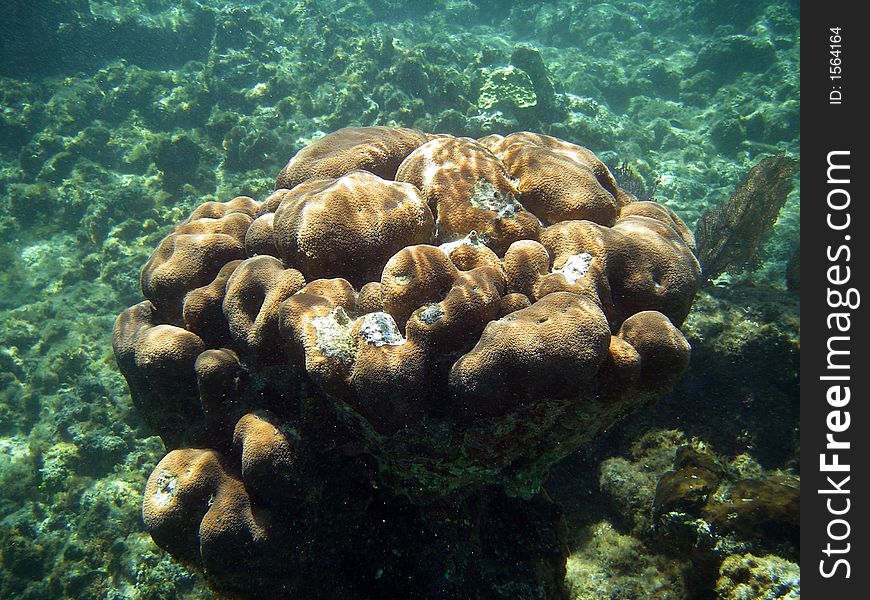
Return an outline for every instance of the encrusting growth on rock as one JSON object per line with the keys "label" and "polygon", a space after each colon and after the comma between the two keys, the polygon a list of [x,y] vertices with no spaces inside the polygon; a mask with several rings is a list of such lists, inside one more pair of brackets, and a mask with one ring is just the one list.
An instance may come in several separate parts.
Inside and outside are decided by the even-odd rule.
{"label": "encrusting growth on rock", "polygon": [[[367,509],[346,503],[324,522],[319,506],[343,494],[370,494],[386,503],[405,502],[426,531],[440,528],[439,509],[475,516],[482,528],[495,517],[486,506],[511,505],[520,519],[547,519],[547,502],[533,501],[550,465],[600,433],[622,415],[667,393],[687,366],[690,347],[678,329],[689,310],[701,275],[690,230],[664,205],[639,201],[619,188],[609,170],[589,150],[557,138],[525,132],[476,140],[398,128],[374,127],[339,129],[300,151],[277,176],[276,191],[261,203],[246,197],[202,205],[159,244],[140,276],[145,300],[118,316],[112,343],[138,409],[171,451],[154,470],[146,489],[143,513],[154,540],[176,557],[203,565],[213,586],[243,596],[308,585],[327,540],[366,523]],[[517,557],[517,575],[553,590],[562,584],[548,557]],[[469,580],[494,557],[482,550],[472,559],[463,557],[457,581]],[[267,574],[255,589],[246,587],[251,564]],[[241,564],[221,558],[230,551],[245,557]],[[469,538],[450,552],[479,543]],[[557,531],[552,519],[541,531]],[[352,490],[375,482],[367,493]],[[538,582],[546,571],[555,579]],[[498,530],[505,544],[510,532]]]}

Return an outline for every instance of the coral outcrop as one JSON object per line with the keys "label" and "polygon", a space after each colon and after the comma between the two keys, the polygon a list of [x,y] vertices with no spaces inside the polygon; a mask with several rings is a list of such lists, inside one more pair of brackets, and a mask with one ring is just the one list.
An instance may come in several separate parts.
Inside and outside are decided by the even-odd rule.
{"label": "coral outcrop", "polygon": [[[404,507],[400,521],[420,521],[421,531],[436,533],[445,514],[470,519],[493,536],[486,550],[468,555],[475,536],[453,529],[454,581],[471,581],[505,555],[518,557],[511,585],[543,586],[554,598],[560,594],[558,524],[539,486],[550,465],[598,434],[619,417],[667,392],[688,365],[689,346],[678,328],[687,315],[701,275],[691,232],[673,212],[658,203],[639,201],[619,188],[606,166],[585,148],[552,137],[525,132],[476,140],[396,128],[375,127],[339,129],[300,151],[278,175],[275,192],[261,203],[247,197],[202,205],[160,243],[141,273],[144,300],[118,316],[113,339],[118,362],[139,410],[171,451],[151,475],[144,500],[145,521],[157,543],[179,558],[201,564],[216,587],[245,595],[247,562],[296,564],[298,572],[266,578],[258,593],[271,594],[272,585],[312,590],[305,574],[331,537],[369,523],[365,508],[346,505],[328,525],[315,518],[320,506],[352,492]],[[507,543],[513,534],[498,525],[497,504],[518,512],[517,523],[548,522],[536,535],[552,535],[553,550],[529,555]],[[401,566],[420,589],[435,567],[421,563]],[[383,589],[409,580],[392,571]],[[280,542],[289,538],[309,541],[310,550]],[[227,560],[231,546],[244,561]],[[338,553],[362,551],[351,544]]]}

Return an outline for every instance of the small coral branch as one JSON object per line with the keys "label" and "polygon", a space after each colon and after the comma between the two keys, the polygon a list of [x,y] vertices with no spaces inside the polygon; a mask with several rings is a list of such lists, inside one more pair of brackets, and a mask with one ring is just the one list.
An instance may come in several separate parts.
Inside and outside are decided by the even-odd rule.
{"label": "small coral branch", "polygon": [[765,159],[751,169],[747,175],[737,186],[728,201],[710,210],[705,210],[698,221],[695,233],[698,257],[702,267],[702,275],[705,280],[712,280],[724,272],[739,273],[751,264],[766,234],[770,232],[794,184],[793,177],[797,169],[797,160],[782,153]]}

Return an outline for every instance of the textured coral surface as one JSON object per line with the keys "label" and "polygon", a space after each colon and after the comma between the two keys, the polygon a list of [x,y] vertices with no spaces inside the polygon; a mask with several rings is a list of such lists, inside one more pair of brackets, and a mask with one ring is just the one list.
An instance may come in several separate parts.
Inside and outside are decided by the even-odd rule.
{"label": "textured coral surface", "polygon": [[337,453],[370,458],[387,493],[402,495],[425,513],[451,496],[465,503],[490,485],[510,497],[533,498],[550,464],[590,440],[619,417],[668,392],[688,364],[689,346],[678,328],[688,313],[700,275],[691,232],[673,212],[658,203],[639,201],[619,188],[607,167],[585,148],[551,137],[526,132],[477,140],[382,127],[341,129],[318,140],[293,157],[277,178],[276,191],[261,203],[247,197],[203,204],[161,241],[141,272],[144,301],[124,311],[116,321],[113,340],[116,356],[139,410],[171,451],[151,474],[145,494],[143,517],[156,543],[181,559],[201,563],[217,587],[236,590],[244,579],[243,562],[272,562],[276,554],[300,564],[306,559],[280,542],[286,535],[319,536],[305,528],[314,500],[305,487],[330,482],[346,467],[324,468],[311,480],[312,466]]}
{"label": "textured coral surface", "polygon": [[[298,0],[44,0],[7,3],[0,46],[0,313],[0,598],[89,600],[210,600],[202,574],[155,545],[142,520],[142,490],[167,448],[133,403],[109,345],[111,327],[121,309],[141,301],[140,269],[162,239],[200,204],[245,195],[265,203],[287,158],[327,132],[346,126],[386,125],[472,137],[529,130],[581,143],[608,165],[620,188],[667,205],[694,229],[700,212],[724,202],[751,167],[772,153],[800,157],[800,13],[798,0],[676,0],[538,1]],[[627,417],[550,468],[544,489],[561,508],[584,565],[571,583],[576,598],[688,598],[715,594],[718,564],[700,581],[692,568],[674,570],[651,521],[655,485],[675,457],[609,471],[608,495],[599,490],[599,465],[609,459],[640,460],[628,450],[649,430],[678,430],[713,447],[718,456],[749,455],[767,470],[797,469],[799,329],[796,277],[783,282],[784,267],[797,246],[800,193],[795,187],[761,250],[760,265],[729,272],[701,291],[681,329],[692,346],[691,365],[670,394]],[[307,526],[281,538],[309,552],[310,588],[298,597],[344,598],[437,597],[444,586],[424,587],[419,571],[429,565],[426,581],[454,584],[452,597],[492,597],[492,581],[513,598],[542,596],[530,577],[526,595],[503,580],[520,572],[526,556],[565,552],[553,543],[555,521],[538,494],[537,513],[520,499],[492,498],[485,489],[459,504],[410,505],[385,487],[386,472],[362,458],[360,435],[346,435],[310,461],[310,450],[289,455],[312,468],[268,489],[289,498],[288,482],[302,480],[294,521]],[[237,261],[230,261],[215,280],[185,297],[184,326],[207,346],[193,366],[212,392],[186,409],[214,419],[223,440],[232,440],[238,419],[224,409],[224,368],[241,360],[221,300]],[[276,257],[270,227],[275,216],[264,215],[245,235],[254,253]],[[527,239],[519,247],[547,271],[551,257]],[[240,279],[233,307],[244,324],[248,282]],[[532,290],[504,295],[505,305],[522,309]],[[450,256],[468,266],[480,254],[467,245]],[[226,441],[234,478],[244,481],[242,461]],[[371,313],[378,287],[367,286],[358,301]],[[551,178],[579,172],[555,160]],[[582,271],[590,257],[578,256],[562,272]],[[797,557],[755,544],[751,554]],[[555,211],[574,211],[570,196],[561,195]],[[516,85],[492,85],[510,68]],[[550,218],[529,202],[526,207],[549,226]],[[557,578],[555,557],[540,570]],[[514,279],[524,265],[512,250]],[[346,293],[350,283],[320,283]],[[638,543],[610,544],[627,533]],[[259,324],[246,342],[257,346]],[[261,375],[275,365],[254,368]]]}

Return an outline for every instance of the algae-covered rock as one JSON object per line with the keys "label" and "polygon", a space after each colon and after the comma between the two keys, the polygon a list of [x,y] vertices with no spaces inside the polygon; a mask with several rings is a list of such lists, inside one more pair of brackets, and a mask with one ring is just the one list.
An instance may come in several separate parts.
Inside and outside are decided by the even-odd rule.
{"label": "algae-covered rock", "polygon": [[776,53],[774,45],[768,40],[750,37],[745,35],[732,35],[719,38],[714,38],[702,48],[698,55],[695,70],[708,70],[714,73],[717,78],[724,80],[731,78],[743,71],[763,72],[775,63]]}
{"label": "algae-covered rock", "polygon": [[649,598],[680,599],[689,597],[685,574],[686,564],[681,561],[655,555],[648,550],[640,540],[620,533],[608,522],[602,521],[589,527],[578,547],[567,558],[566,581],[572,600],[593,600],[603,598],[623,598],[627,600],[640,600]]}
{"label": "algae-covered rock", "polygon": [[674,468],[659,479],[653,507],[656,528],[660,536],[673,546],[708,560],[711,555],[726,556],[735,550],[762,550],[795,553],[799,543],[799,478],[787,473],[748,469],[745,460],[739,456],[730,466],[723,466],[709,450],[684,446],[676,454]]}
{"label": "algae-covered rock", "polygon": [[478,107],[482,110],[489,110],[494,108],[513,109],[526,109],[536,106],[538,101],[533,82],[526,72],[516,67],[511,65],[485,72],[484,82],[480,89],[478,100]]}
{"label": "algae-covered rock", "polygon": [[640,436],[632,445],[627,456],[617,456],[606,459],[600,464],[598,482],[600,490],[607,498],[619,519],[633,535],[645,536],[652,532],[653,525],[652,510],[659,480],[667,471],[671,470],[677,450],[686,444],[685,434],[676,430],[652,430]]}
{"label": "algae-covered rock", "polygon": [[797,564],[773,555],[757,556],[750,554],[728,556],[722,564],[715,590],[721,600],[759,600],[800,599],[800,568]]}
{"label": "algae-covered rock", "polygon": [[39,472],[41,480],[40,487],[47,492],[53,492],[61,489],[75,473],[75,468],[80,460],[79,449],[72,443],[60,442],[47,450],[42,457],[42,466]]}

